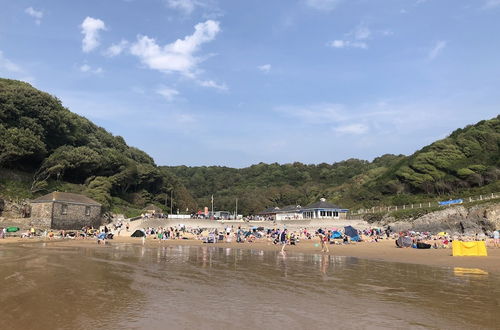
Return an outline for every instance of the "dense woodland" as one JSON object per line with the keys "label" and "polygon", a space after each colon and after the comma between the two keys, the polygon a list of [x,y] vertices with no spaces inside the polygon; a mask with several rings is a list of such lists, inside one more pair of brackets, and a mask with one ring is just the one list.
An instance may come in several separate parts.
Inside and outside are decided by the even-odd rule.
{"label": "dense woodland", "polygon": [[485,192],[500,192],[500,116],[455,131],[448,137],[423,148],[410,156],[398,155],[384,155],[371,161],[351,159],[332,164],[309,165],[298,163],[280,165],[262,163],[241,169],[218,167],[157,166],[151,157],[139,149],[128,146],[122,137],[112,135],[102,128],[64,108],[58,99],[23,82],[0,78],[0,197],[17,197],[32,198],[56,189],[83,193],[102,203],[106,211],[136,213],[147,203],[154,203],[168,211],[171,204],[170,196],[174,197],[173,210],[192,211],[209,205],[213,194],[216,209],[233,211],[238,198],[238,213],[254,214],[269,206],[297,204],[304,205],[323,197],[344,207],[354,208],[405,203]]}

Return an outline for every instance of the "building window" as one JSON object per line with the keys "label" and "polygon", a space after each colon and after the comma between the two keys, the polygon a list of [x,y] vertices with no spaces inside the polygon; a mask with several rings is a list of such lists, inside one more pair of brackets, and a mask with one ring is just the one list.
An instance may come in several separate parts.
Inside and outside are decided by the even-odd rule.
{"label": "building window", "polygon": [[337,212],[333,212],[333,216],[335,217],[339,217],[339,213]]}
{"label": "building window", "polygon": [[62,215],[66,215],[67,213],[68,205],[66,204],[62,204],[61,209],[61,213]]}
{"label": "building window", "polygon": [[85,214],[86,216],[90,216],[91,212],[91,208],[90,206],[86,206],[85,209]]}

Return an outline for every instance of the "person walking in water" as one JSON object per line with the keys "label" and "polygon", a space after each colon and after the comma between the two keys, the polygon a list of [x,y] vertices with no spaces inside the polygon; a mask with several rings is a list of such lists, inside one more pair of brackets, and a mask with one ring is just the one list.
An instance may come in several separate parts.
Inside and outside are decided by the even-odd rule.
{"label": "person walking in water", "polygon": [[326,234],[320,229],[318,232],[318,236],[320,241],[321,249],[322,252],[329,252],[328,242],[328,238]]}
{"label": "person walking in water", "polygon": [[284,229],[280,234],[280,243],[282,246],[281,253],[283,254],[285,253],[285,249],[287,242],[287,229]]}

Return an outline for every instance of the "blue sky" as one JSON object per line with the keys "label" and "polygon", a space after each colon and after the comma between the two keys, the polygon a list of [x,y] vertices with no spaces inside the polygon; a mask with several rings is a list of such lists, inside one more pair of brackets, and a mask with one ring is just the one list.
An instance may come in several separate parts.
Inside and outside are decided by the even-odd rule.
{"label": "blue sky", "polygon": [[129,144],[148,152],[159,165],[219,165],[242,167],[261,162],[330,163],[350,158],[372,159],[386,153],[409,154],[460,127],[496,116],[500,111],[500,0],[277,0],[273,1],[205,0],[97,0],[76,1],[50,0],[0,0],[0,76],[28,81],[38,88],[57,96],[69,109],[88,118],[116,135],[122,135]]}

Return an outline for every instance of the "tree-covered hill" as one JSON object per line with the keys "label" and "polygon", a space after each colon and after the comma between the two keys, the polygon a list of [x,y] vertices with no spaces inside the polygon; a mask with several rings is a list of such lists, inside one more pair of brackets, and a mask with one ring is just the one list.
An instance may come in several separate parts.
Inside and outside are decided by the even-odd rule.
{"label": "tree-covered hill", "polygon": [[239,213],[254,214],[268,207],[296,204],[304,205],[324,197],[344,207],[353,208],[400,204],[432,199],[500,191],[500,116],[455,131],[448,137],[423,148],[410,156],[386,154],[371,161],[350,159],[332,164],[309,165],[296,162],[292,164],[258,164],[242,169],[214,166],[206,167],[168,166],[158,167],[150,156],[136,148],[128,146],[122,137],[114,136],[102,128],[64,108],[58,99],[23,82],[0,78],[0,198],[15,195],[30,198],[55,189],[83,193],[102,203],[106,209],[117,212],[128,209],[140,210],[145,204],[153,202],[161,206],[170,205],[170,195],[174,191],[174,210],[195,210],[211,204],[211,196],[214,195],[216,209],[234,211],[237,200]]}
{"label": "tree-covered hill", "polygon": [[445,194],[454,192],[461,189],[481,186],[496,182],[500,176],[500,116],[489,120],[484,120],[474,125],[470,125],[462,129],[456,129],[449,137],[435,142],[425,147],[391,167],[384,175],[379,178],[374,186],[380,188],[383,192],[392,193],[408,192],[417,193]]}
{"label": "tree-covered hill", "polygon": [[13,80],[0,79],[0,168],[11,169],[31,174],[32,178],[29,187],[29,193],[34,196],[58,187],[57,183],[70,183],[79,185],[79,190],[102,203],[107,210],[118,204],[129,203],[140,208],[144,203],[155,202],[163,205],[174,188],[183,199],[176,199],[178,208],[196,207],[194,201],[178,181],[170,174],[158,168],[151,157],[141,150],[127,145],[122,137],[113,135],[85,118],[75,114],[64,108],[58,99],[34,88],[27,83]]}
{"label": "tree-covered hill", "polygon": [[215,195],[217,209],[235,210],[235,198],[239,198],[240,211],[251,213],[255,213],[269,206],[296,204],[303,205],[324,197],[345,207],[369,207],[382,204],[387,205],[410,203],[434,198],[442,199],[446,196],[468,195],[474,193],[499,191],[500,165],[500,116],[455,131],[448,137],[423,148],[410,156],[388,154],[370,161],[351,159],[332,164],[306,165],[301,163],[285,164],[259,164],[241,169],[222,167],[166,167],[189,189],[200,204],[209,205],[211,194]]}

